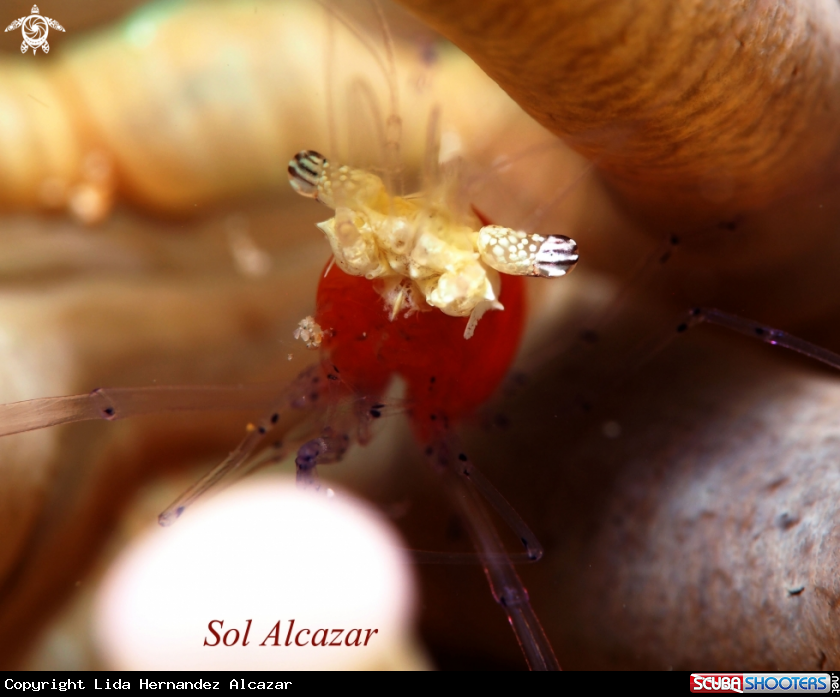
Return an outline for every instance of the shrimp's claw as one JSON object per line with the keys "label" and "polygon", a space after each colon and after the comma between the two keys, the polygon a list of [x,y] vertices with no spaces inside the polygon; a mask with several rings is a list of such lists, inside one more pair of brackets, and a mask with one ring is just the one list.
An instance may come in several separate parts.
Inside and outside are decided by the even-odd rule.
{"label": "shrimp's claw", "polygon": [[547,236],[515,230],[496,225],[486,225],[479,230],[478,249],[482,262],[504,274],[549,278],[562,277],[574,268],[578,260],[577,245],[575,241],[563,235],[552,234]]}
{"label": "shrimp's claw", "polygon": [[290,161],[288,167],[288,173],[291,186],[296,193],[308,198],[318,199],[319,189],[324,171],[328,164],[327,158],[313,150],[304,150],[296,154]]}
{"label": "shrimp's claw", "polygon": [[296,479],[299,487],[303,488],[320,489],[320,484],[316,471],[316,465],[333,464],[341,461],[350,444],[350,438],[348,434],[337,433],[334,429],[327,426],[319,437],[309,440],[300,447],[295,460],[296,470]]}

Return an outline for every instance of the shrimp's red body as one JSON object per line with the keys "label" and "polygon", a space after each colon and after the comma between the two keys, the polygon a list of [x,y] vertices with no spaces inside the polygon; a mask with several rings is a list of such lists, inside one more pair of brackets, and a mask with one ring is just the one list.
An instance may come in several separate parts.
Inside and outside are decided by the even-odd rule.
{"label": "shrimp's red body", "polygon": [[522,277],[504,276],[500,298],[505,310],[488,312],[479,322],[471,340],[463,337],[468,318],[448,316],[439,311],[415,312],[407,317],[401,314],[391,321],[385,303],[368,279],[348,275],[333,265],[322,278],[318,288],[315,319],[325,332],[323,347],[329,360],[338,370],[343,381],[357,392],[374,395],[382,393],[393,375],[399,375],[405,380],[415,434],[424,442],[443,424],[451,424],[471,413],[491,395],[505,375],[516,353],[524,324],[525,310],[524,284]]}

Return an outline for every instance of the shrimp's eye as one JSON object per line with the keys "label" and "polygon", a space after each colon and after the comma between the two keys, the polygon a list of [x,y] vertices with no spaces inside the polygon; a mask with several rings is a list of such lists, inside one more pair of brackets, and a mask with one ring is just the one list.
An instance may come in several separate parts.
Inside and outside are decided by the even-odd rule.
{"label": "shrimp's eye", "polygon": [[319,183],[326,167],[328,167],[328,161],[324,156],[313,150],[299,152],[289,163],[288,172],[291,186],[297,193],[310,198],[318,198]]}

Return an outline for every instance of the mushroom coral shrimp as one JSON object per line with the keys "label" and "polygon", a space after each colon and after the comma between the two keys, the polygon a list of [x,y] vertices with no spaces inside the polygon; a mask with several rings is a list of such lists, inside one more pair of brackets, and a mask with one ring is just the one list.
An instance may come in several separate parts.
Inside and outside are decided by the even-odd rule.
{"label": "mushroom coral shrimp", "polygon": [[[270,387],[98,389],[89,394],[5,405],[2,409],[4,435],[84,419],[118,419],[161,411],[270,406],[262,419],[250,426],[242,443],[217,467],[184,494],[159,517],[162,525],[172,524],[196,498],[231,472],[275,461],[294,452],[297,477],[301,486],[318,488],[316,466],[340,461],[353,441],[369,442],[372,424],[394,406],[385,394],[392,377],[400,376],[407,386],[403,405],[432,465],[445,476],[466,518],[494,596],[504,610],[531,668],[556,669],[557,662],[512,563],[516,557],[537,561],[543,552],[530,529],[476,468],[459,445],[452,429],[492,394],[507,371],[519,344],[525,309],[522,275],[562,277],[577,263],[576,243],[560,235],[542,236],[486,224],[477,212],[460,221],[435,202],[389,196],[376,175],[343,167],[330,187],[327,160],[310,151],[298,154],[289,167],[295,189],[335,205],[346,219],[323,224],[339,262],[329,263],[318,286],[315,316],[303,322],[298,334],[313,347],[320,347],[323,358],[278,395]],[[484,498],[512,528],[526,552],[508,555],[484,510]],[[383,265],[369,272],[373,280],[346,273],[340,266],[353,270],[350,253],[365,234],[370,235],[369,259],[358,262],[367,269],[375,259]],[[377,247],[395,230],[401,231],[400,258],[413,260],[402,265],[388,259],[387,251]],[[441,287],[449,294],[442,310],[432,305],[441,298]],[[393,283],[390,271],[396,267],[408,272]],[[500,274],[485,260],[519,275]],[[345,181],[366,182],[366,187],[349,186]],[[475,277],[484,278],[476,293]],[[422,282],[414,285],[412,269]],[[377,205],[382,216],[375,222]]]}
{"label": "mushroom coral shrimp", "polygon": [[[406,372],[394,369],[400,359],[393,355],[385,360],[371,358],[367,363],[341,359],[339,354],[351,350],[336,344],[323,350],[335,355],[333,362],[342,372],[339,380],[330,380],[326,373],[321,373],[324,385],[319,406],[308,402],[313,392],[304,390],[304,382],[316,376],[308,373],[298,378],[285,390],[273,386],[253,390],[246,388],[112,388],[108,385],[164,384],[181,383],[212,384],[226,380],[252,382],[277,373],[259,367],[279,363],[285,367],[288,348],[278,345],[275,356],[240,350],[241,360],[257,367],[252,371],[229,378],[205,368],[215,362],[208,356],[220,348],[209,331],[190,340],[188,368],[179,374],[176,369],[167,369],[163,352],[155,348],[144,352],[146,337],[153,343],[173,334],[171,320],[184,309],[166,297],[164,278],[151,279],[136,293],[142,304],[149,311],[148,320],[139,323],[126,298],[107,284],[91,283],[91,295],[97,299],[97,321],[86,333],[90,340],[80,354],[90,345],[93,356],[104,356],[110,349],[112,331],[121,334],[135,347],[130,354],[138,369],[127,378],[108,370],[105,359],[93,359],[96,368],[77,381],[51,383],[19,396],[12,390],[5,401],[43,395],[70,394],[86,391],[97,384],[107,386],[92,393],[73,397],[41,400],[17,407],[7,406],[3,409],[3,430],[7,433],[89,419],[120,420],[132,416],[162,414],[182,410],[258,409],[266,413],[267,424],[258,424],[249,435],[250,441],[237,451],[239,457],[260,444],[260,428],[275,427],[285,433],[282,449],[269,448],[266,457],[276,458],[324,436],[323,427],[329,423],[338,434],[351,433],[351,439],[366,440],[366,427],[378,418],[369,411],[384,401],[383,415],[400,409],[439,410],[441,419],[453,425],[467,417],[492,392],[505,372],[518,340],[523,319],[520,295],[516,292],[520,279],[502,280],[500,270],[481,260],[480,241],[487,244],[485,257],[491,262],[497,257],[496,265],[507,263],[504,252],[496,255],[495,246],[504,249],[502,241],[510,245],[510,230],[480,224],[474,213],[468,212],[462,217],[469,220],[463,235],[468,242],[460,252],[467,270],[463,277],[485,279],[478,294],[454,295],[446,289],[458,286],[462,277],[451,278],[433,270],[434,260],[429,261],[429,272],[401,284],[387,278],[367,279],[351,278],[351,282],[360,282],[372,292],[357,291],[358,296],[380,323],[375,331],[385,331],[392,326],[408,326],[419,341],[422,335],[433,338],[437,354],[415,350],[412,357],[441,363],[440,371],[432,390],[419,388],[397,407],[387,394],[373,400],[373,395],[381,391],[390,374]],[[249,334],[261,332],[261,312],[228,312],[225,287],[218,283],[214,292],[207,295],[206,307],[193,315],[202,326],[230,320]],[[16,525],[10,525],[9,544],[35,550],[39,534],[50,543],[53,539],[38,528],[38,516],[17,516]],[[46,490],[44,510],[49,523],[66,514],[63,502],[73,499],[67,481],[50,481],[36,493]],[[20,601],[15,578],[22,579],[19,585],[31,590],[37,586],[26,579],[29,561],[38,555],[29,553],[20,565],[26,573],[18,573],[8,582],[7,603],[14,620],[19,620],[27,603]],[[252,304],[261,308],[271,305],[279,306],[277,298],[285,292],[275,290],[282,285],[254,281],[250,291],[242,292],[250,298],[260,298]],[[67,464],[50,472],[61,472],[81,489],[86,472],[58,452],[57,458]],[[74,426],[68,429],[55,429],[43,434],[45,443],[58,434],[82,438],[88,426]],[[334,313],[339,316],[332,322],[321,318],[328,310],[314,312],[328,329],[350,318],[344,317],[346,304],[335,304]],[[304,271],[287,264],[281,268],[287,278],[284,286],[294,285]],[[353,298],[348,288],[323,291],[322,299],[329,300],[331,292],[342,300]],[[385,193],[388,201],[401,201],[421,212],[426,203],[419,203],[417,199],[398,199]],[[392,283],[392,303],[388,310],[379,289]],[[101,492],[108,505],[119,505],[118,497],[103,486]],[[337,264],[326,279],[333,282],[345,275]],[[104,507],[90,505],[91,518],[102,518]],[[30,435],[3,442],[9,448],[20,442],[30,442]],[[131,462],[144,460],[141,447],[131,452]],[[450,251],[459,249],[461,232],[451,238]],[[153,456],[141,464],[146,473],[158,458]],[[474,337],[465,340],[464,335],[470,323],[472,314]],[[397,219],[388,203],[381,213],[388,218]],[[446,440],[432,433],[429,424],[425,440]],[[115,431],[143,422],[129,422],[112,426]],[[450,228],[463,223],[460,217],[457,221],[447,220],[443,227]],[[398,353],[403,347],[395,339],[388,349]],[[463,349],[462,363],[458,366],[454,349]],[[193,420],[183,428],[187,431],[203,417],[189,417]],[[475,375],[475,383],[466,390],[467,376]],[[306,353],[298,345],[293,349],[297,358]],[[311,284],[319,277],[316,272],[307,274]],[[500,333],[493,330],[495,325],[511,328]],[[129,329],[143,335],[131,340]],[[170,447],[164,437],[160,443],[162,450]],[[205,442],[219,435],[196,437]],[[233,417],[230,421],[239,427],[243,422]],[[276,412],[279,421],[273,425],[270,419]],[[296,310],[296,320],[308,310]],[[283,161],[288,157],[288,148],[282,149]],[[423,378],[418,366],[416,384]],[[186,326],[183,317],[173,323]],[[56,324],[40,319],[44,327]],[[451,314],[447,314],[434,303],[444,306]],[[322,244],[320,254],[325,257],[326,246]],[[430,291],[427,300],[421,285]],[[480,569],[473,556],[472,563],[476,570]],[[287,225],[285,219],[281,221],[285,234]],[[353,365],[358,365],[358,374],[353,374]],[[49,374],[59,375],[58,366]],[[522,238],[517,237],[514,246],[520,245]],[[540,240],[529,238],[529,246]],[[60,54],[54,51],[51,57],[59,58]],[[488,339],[495,334],[502,340]],[[166,232],[173,231],[161,222]],[[480,240],[481,228],[487,228]],[[335,440],[338,450],[344,446]],[[282,174],[285,164],[277,167]],[[406,315],[413,305],[415,312]],[[49,549],[49,545],[41,545],[40,549]],[[295,402],[302,396],[305,403]],[[335,337],[327,337],[326,345]],[[76,360],[72,353],[67,360]],[[458,389],[452,386],[457,378]],[[285,312],[280,307],[273,312]],[[34,466],[26,472],[36,472]],[[530,248],[525,257],[532,256]],[[369,407],[359,412],[361,406]]]}
{"label": "mushroom coral shrimp", "polygon": [[[319,225],[329,240],[335,258],[328,265],[318,289],[314,329],[324,336],[321,342],[326,356],[325,378],[344,383],[352,393],[374,399],[380,397],[393,374],[403,378],[413,428],[431,462],[464,488],[460,498],[494,596],[505,612],[532,669],[559,667],[520,581],[477,497],[483,495],[513,525],[530,559],[536,560],[543,554],[528,527],[460,451],[450,429],[491,395],[509,368],[519,343],[524,317],[524,292],[520,275],[555,277],[564,276],[577,263],[576,243],[562,235],[543,236],[490,225],[476,212],[468,220],[459,220],[440,201],[391,197],[377,175],[348,167],[335,168],[319,153],[304,150],[291,161],[289,171],[292,187],[336,210],[335,217]],[[321,456],[334,461],[344,444],[328,443],[322,438],[302,447],[295,462],[305,481]],[[372,404],[367,414],[378,419],[385,404]],[[502,281],[496,269],[511,273]]]}

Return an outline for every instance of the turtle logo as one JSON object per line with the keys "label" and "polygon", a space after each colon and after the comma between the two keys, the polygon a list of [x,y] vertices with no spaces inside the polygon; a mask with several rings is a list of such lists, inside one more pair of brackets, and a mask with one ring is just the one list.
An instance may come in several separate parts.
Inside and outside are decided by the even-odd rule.
{"label": "turtle logo", "polygon": [[45,54],[49,52],[49,45],[46,39],[50,27],[65,33],[65,29],[53,19],[40,15],[38,6],[34,5],[29,16],[18,19],[11,23],[4,31],[8,32],[22,26],[23,41],[20,52],[25,54],[31,46],[34,55],[40,47]]}

